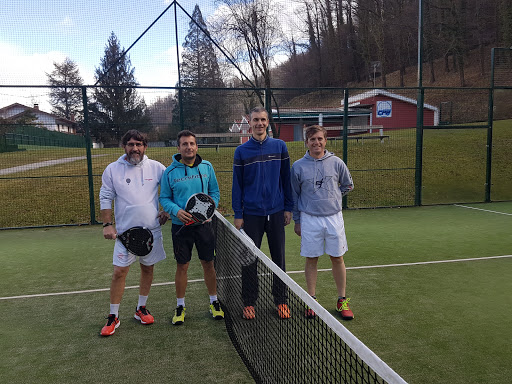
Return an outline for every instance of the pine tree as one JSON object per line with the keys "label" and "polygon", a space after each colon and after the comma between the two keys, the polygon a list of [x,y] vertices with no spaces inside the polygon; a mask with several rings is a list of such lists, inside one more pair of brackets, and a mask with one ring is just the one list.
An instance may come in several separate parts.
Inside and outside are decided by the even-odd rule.
{"label": "pine tree", "polygon": [[[176,105],[173,121],[174,130],[183,129],[189,129],[195,132],[218,132],[227,131],[226,122],[226,111],[225,92],[217,90],[201,90],[196,88],[225,88],[220,69],[210,36],[198,5],[196,5],[189,26],[189,30],[183,45],[184,49],[181,68],[181,86],[187,88],[182,90],[181,97],[177,98],[178,104],[181,100],[181,105]],[[183,111],[183,121],[181,126],[180,111]]]}
{"label": "pine tree", "polygon": [[46,73],[48,85],[52,86],[50,93],[50,104],[52,107],[52,113],[67,119],[76,119],[83,109],[82,92],[80,87],[83,83],[83,79],[81,78],[77,64],[67,57],[62,63],[53,62],[54,69],[50,74]]}
{"label": "pine tree", "polygon": [[101,61],[100,65],[95,71],[95,76],[99,87],[94,89],[93,101],[90,105],[90,126],[92,135],[102,142],[118,142],[124,133],[130,129],[137,129],[146,133],[150,128],[150,120],[146,104],[143,98],[139,96],[135,88],[138,84],[134,75],[135,68],[132,67],[129,56],[125,52],[113,31],[105,48],[105,54]]}

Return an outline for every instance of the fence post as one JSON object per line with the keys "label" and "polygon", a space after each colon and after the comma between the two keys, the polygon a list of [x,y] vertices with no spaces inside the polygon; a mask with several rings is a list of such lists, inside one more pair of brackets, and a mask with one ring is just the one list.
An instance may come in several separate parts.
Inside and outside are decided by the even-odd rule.
{"label": "fence post", "polygon": [[488,110],[487,146],[486,171],[485,196],[485,202],[490,202],[491,200],[492,167],[492,148],[493,142],[492,138],[493,134],[493,120],[494,98],[494,74],[495,52],[495,48],[492,48],[491,53],[491,76],[489,93]]}
{"label": "fence post", "polygon": [[[344,89],[344,95],[343,118],[343,160],[348,167],[347,160],[348,162],[348,105],[349,93],[348,89]],[[348,199],[346,194],[342,199],[342,208],[348,208],[347,198]]]}
{"label": "fence post", "polygon": [[418,53],[417,78],[418,82],[417,105],[416,143],[416,160],[415,183],[415,205],[419,207],[422,203],[422,176],[423,132],[423,125],[424,91],[422,78],[423,70],[423,1],[419,0],[418,7]]}
{"label": "fence post", "polygon": [[89,127],[88,111],[87,88],[83,85],[82,90],[84,118],[85,139],[86,151],[87,162],[88,176],[89,192],[90,214],[90,220],[91,224],[97,224],[95,213],[94,186],[92,164],[92,159],[91,150],[92,144]]}
{"label": "fence post", "polygon": [[423,116],[424,94],[424,90],[423,86],[418,88],[417,103],[417,116],[416,139],[416,155],[415,188],[415,205],[418,206],[422,205],[422,164],[423,142]]}

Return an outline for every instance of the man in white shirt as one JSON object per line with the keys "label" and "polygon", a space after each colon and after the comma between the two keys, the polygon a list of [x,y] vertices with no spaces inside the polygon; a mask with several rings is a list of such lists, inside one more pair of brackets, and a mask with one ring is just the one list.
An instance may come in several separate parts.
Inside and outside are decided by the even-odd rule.
{"label": "man in white shirt", "polygon": [[[159,209],[158,192],[161,178],[166,167],[157,161],[149,159],[145,154],[147,147],[147,137],[137,130],[130,130],[123,137],[121,141],[125,152],[118,160],[108,165],[102,176],[102,185],[100,191],[100,212],[103,225],[103,235],[105,239],[116,240],[113,256],[113,272],[110,290],[110,310],[107,322],[100,332],[101,336],[109,336],[113,334],[120,324],[119,317],[119,307],[124,291],[126,278],[131,264],[137,260],[136,256],[128,252],[122,243],[117,238],[117,234],[121,233],[134,226],[142,226],[150,229],[154,237],[153,250],[147,255],[139,258],[141,272],[138,304],[133,317],[143,324],[152,324],[155,320],[146,307],[146,302],[152,285],[154,264],[167,258],[163,247],[161,226],[167,221],[169,215]],[[112,202],[114,202],[115,223],[112,222]]]}

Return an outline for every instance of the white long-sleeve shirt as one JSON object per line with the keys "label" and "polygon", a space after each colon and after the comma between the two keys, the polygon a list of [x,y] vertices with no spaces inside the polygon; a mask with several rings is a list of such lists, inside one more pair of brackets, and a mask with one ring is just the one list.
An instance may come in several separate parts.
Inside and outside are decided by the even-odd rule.
{"label": "white long-sleeve shirt", "polygon": [[125,160],[126,155],[122,155],[118,160],[108,165],[102,176],[102,185],[100,189],[100,209],[112,209],[112,202],[114,202],[114,212],[117,232],[121,233],[134,226],[142,226],[154,231],[161,230],[157,216],[159,209],[158,191],[162,175],[166,168],[159,161],[151,160],[146,155],[138,165],[134,165]]}

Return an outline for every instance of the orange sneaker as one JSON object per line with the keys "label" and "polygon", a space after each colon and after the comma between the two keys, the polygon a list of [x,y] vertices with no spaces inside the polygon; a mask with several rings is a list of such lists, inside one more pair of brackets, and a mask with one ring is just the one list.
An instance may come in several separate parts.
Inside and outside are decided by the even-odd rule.
{"label": "orange sneaker", "polygon": [[307,308],[305,311],[305,316],[306,318],[311,319],[317,316],[316,315],[316,314],[311,308]]}
{"label": "orange sneaker", "polygon": [[291,317],[289,308],[287,304],[279,304],[277,307],[277,311],[280,318],[283,319],[287,319]]}
{"label": "orange sneaker", "polygon": [[115,330],[119,327],[120,323],[120,320],[114,314],[110,314],[107,318],[108,319],[106,324],[102,329],[100,333],[101,336],[109,336],[115,333]]}
{"label": "orange sneaker", "polygon": [[154,323],[154,318],[146,308],[145,306],[140,306],[136,311],[134,317],[135,319],[140,321],[142,325],[143,324],[148,325]]}
{"label": "orange sneaker", "polygon": [[243,310],[243,318],[247,320],[251,320],[255,318],[255,311],[254,306],[245,306]]}
{"label": "orange sneaker", "polygon": [[[313,309],[306,305],[305,313],[305,317],[309,319],[316,317],[316,314]],[[314,296],[312,296],[313,299],[318,302],[317,298]]]}
{"label": "orange sneaker", "polygon": [[348,305],[350,299],[343,299],[339,298],[337,304],[337,310],[341,315],[342,319],[346,320],[350,320],[354,318],[354,314],[353,313],[350,309]]}

